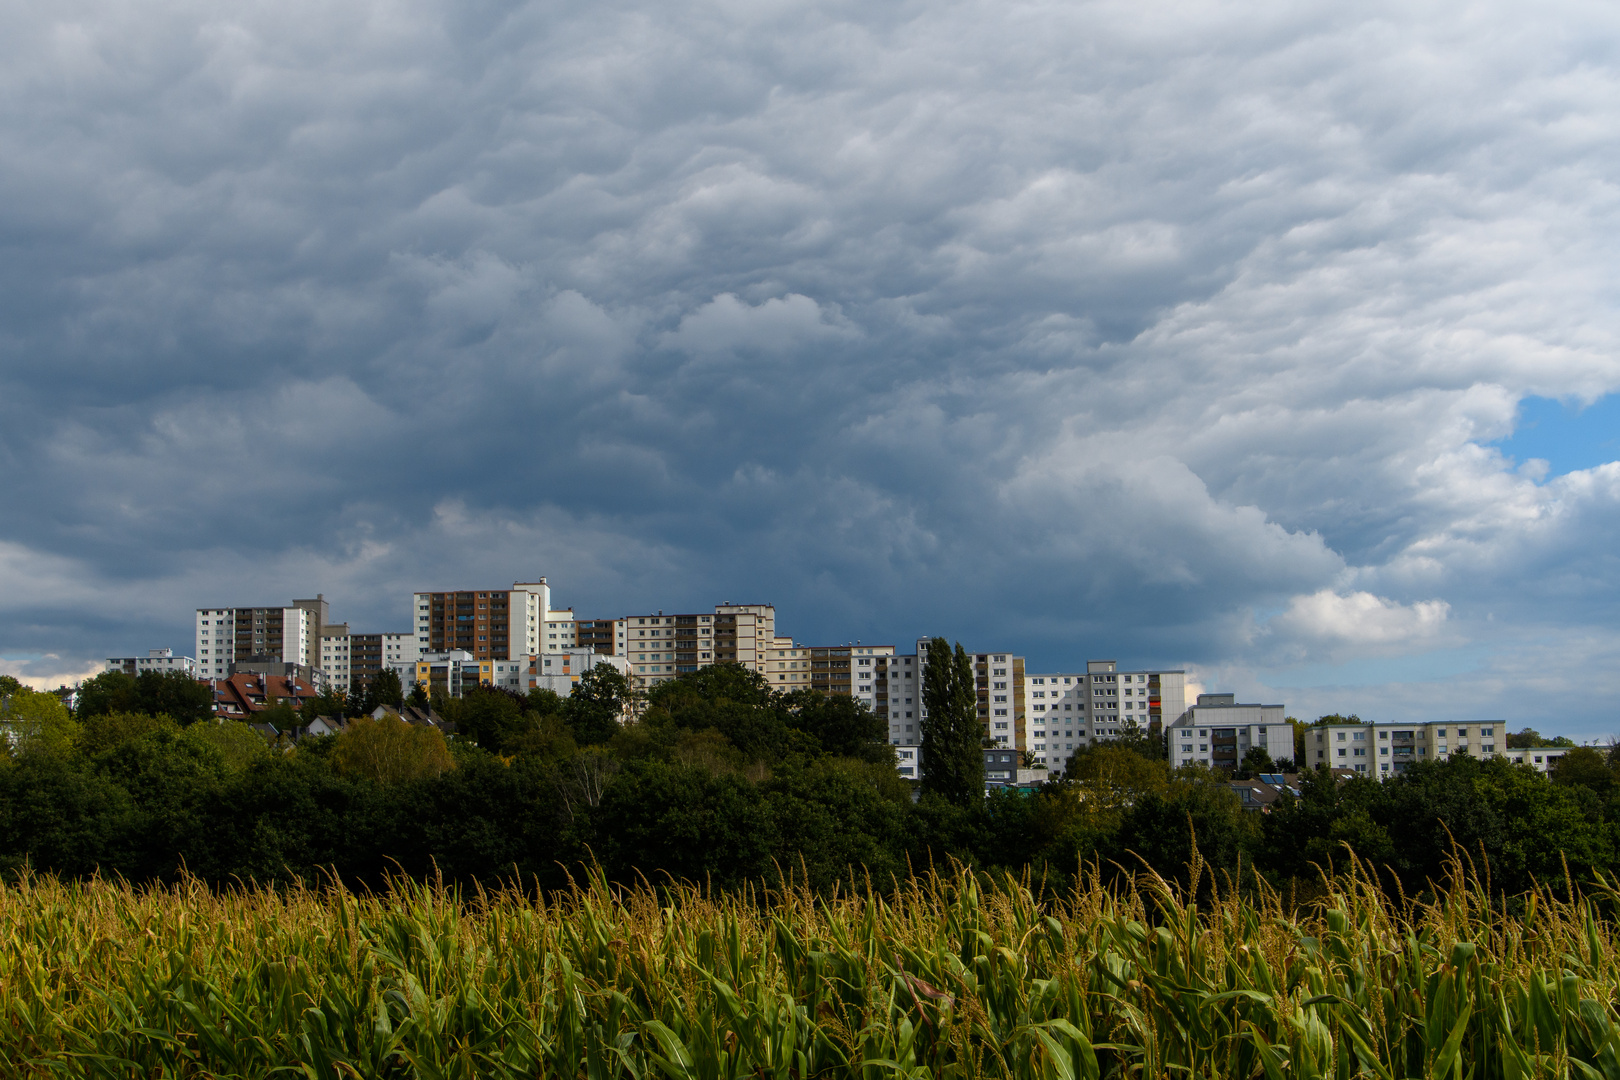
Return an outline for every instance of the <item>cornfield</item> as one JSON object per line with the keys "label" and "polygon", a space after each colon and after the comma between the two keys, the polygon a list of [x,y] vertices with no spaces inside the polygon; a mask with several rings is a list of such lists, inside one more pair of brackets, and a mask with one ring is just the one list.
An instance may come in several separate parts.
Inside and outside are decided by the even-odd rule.
{"label": "cornfield", "polygon": [[675,883],[624,890],[588,873],[570,893],[542,898],[518,888],[474,893],[400,880],[388,895],[359,895],[341,888],[211,891],[193,882],[170,888],[24,877],[0,888],[0,1075],[9,1076],[182,1077],[564,1077],[607,1078],[1016,1077],[1598,1077],[1620,1080],[1613,928],[1605,915],[1619,897],[1605,882],[1567,899],[1547,890],[1520,898],[1522,914],[1512,919],[1463,860],[1432,903],[1387,898],[1364,869],[1325,883],[1322,898],[1299,911],[1275,894],[1212,893],[1206,869],[1202,904],[1151,874],[1111,889],[1094,876],[1061,902],[1039,902],[1026,882],[988,880],[960,868],[921,876],[883,897],[865,888],[827,899],[793,886],[729,896]]}

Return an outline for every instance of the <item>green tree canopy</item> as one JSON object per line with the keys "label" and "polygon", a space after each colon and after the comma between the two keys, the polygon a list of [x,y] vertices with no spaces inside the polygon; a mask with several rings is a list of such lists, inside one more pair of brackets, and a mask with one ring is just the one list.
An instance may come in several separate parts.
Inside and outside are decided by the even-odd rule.
{"label": "green tree canopy", "polygon": [[66,757],[71,751],[79,728],[57,695],[21,687],[0,701],[0,743],[14,755],[43,755]]}
{"label": "green tree canopy", "polygon": [[87,680],[80,687],[76,713],[81,718],[114,712],[145,713],[151,715],[168,715],[182,726],[212,717],[214,700],[211,686],[181,671],[144,672],[134,677],[118,671],[108,671]]}
{"label": "green tree canopy", "polygon": [[392,784],[439,775],[453,768],[454,764],[443,735],[434,727],[410,725],[395,715],[389,714],[377,719],[363,717],[352,720],[338,737],[333,752],[333,763],[341,774],[370,780],[382,784]]}
{"label": "green tree canopy", "polygon": [[81,753],[92,758],[138,738],[159,730],[179,730],[176,722],[165,714],[155,716],[146,713],[112,712],[81,717],[77,745]]}
{"label": "green tree canopy", "polygon": [[862,701],[843,695],[829,696],[813,690],[801,690],[786,696],[782,701],[792,726],[815,738],[824,753],[876,763],[895,764],[894,749],[886,742],[887,726],[884,720]]}
{"label": "green tree canopy", "polygon": [[257,762],[268,760],[271,756],[269,747],[264,738],[244,722],[236,720],[222,720],[195,724],[184,730],[184,737],[207,747],[218,753],[225,768],[232,773],[245,769]]}
{"label": "green tree canopy", "polygon": [[618,731],[633,698],[633,691],[628,678],[609,663],[600,662],[582,675],[563,704],[562,713],[573,732],[575,740],[581,745],[597,745],[609,742]]}
{"label": "green tree canopy", "polygon": [[945,638],[935,637],[928,644],[922,696],[925,713],[921,721],[921,791],[938,795],[951,803],[965,808],[982,800],[984,791],[983,728],[977,716],[977,699],[971,660],[958,641],[953,652]]}
{"label": "green tree canopy", "polygon": [[380,706],[398,711],[404,705],[404,696],[400,678],[397,672],[390,668],[384,668],[373,675],[367,684],[363,702],[363,712],[368,714]]}

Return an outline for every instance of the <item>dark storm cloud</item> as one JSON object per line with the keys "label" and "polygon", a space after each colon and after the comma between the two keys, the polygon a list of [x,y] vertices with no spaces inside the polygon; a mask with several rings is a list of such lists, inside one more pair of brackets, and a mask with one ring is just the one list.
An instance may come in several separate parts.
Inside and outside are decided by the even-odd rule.
{"label": "dark storm cloud", "polygon": [[[934,629],[1068,666],[1095,652],[1201,665],[1210,678],[1256,688],[1288,665],[1363,662],[1470,644],[1506,672],[1544,642],[1562,672],[1612,652],[1619,570],[1609,553],[1620,465],[1549,479],[1485,447],[1510,431],[1522,396],[1593,398],[1620,388],[1615,351],[1615,17],[1606,7],[1406,4],[1348,10],[1279,5],[439,4],[59,5],[0,14],[0,443],[7,513],[0,535],[0,653],[68,670],[101,652],[184,642],[192,606],[264,602],[323,589],[354,623],[396,625],[412,587],[547,574],[585,614],[763,598],[800,638],[904,640]],[[1455,707],[1493,709],[1503,683],[1483,675],[1443,690]],[[1437,698],[1393,681],[1373,694],[1393,712]]]}

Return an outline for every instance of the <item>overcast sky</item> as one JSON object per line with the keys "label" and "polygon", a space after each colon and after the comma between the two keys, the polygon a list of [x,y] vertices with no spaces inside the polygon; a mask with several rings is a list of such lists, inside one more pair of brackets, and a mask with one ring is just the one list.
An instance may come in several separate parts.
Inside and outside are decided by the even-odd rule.
{"label": "overcast sky", "polygon": [[1616,254],[1620,245],[1620,9],[1609,3],[842,3],[430,0],[58,2],[0,6],[0,668],[48,685],[155,646],[191,652],[194,607],[282,603],[321,591],[357,631],[407,628],[412,589],[498,586],[543,575],[583,617],[770,601],[782,631],[807,642],[905,642],[933,633],[1027,655],[1032,670],[1074,670],[1091,657],[1186,669],[1201,686],[1288,705],[1294,715],[1502,719],[1585,738],[1620,734],[1620,424]]}

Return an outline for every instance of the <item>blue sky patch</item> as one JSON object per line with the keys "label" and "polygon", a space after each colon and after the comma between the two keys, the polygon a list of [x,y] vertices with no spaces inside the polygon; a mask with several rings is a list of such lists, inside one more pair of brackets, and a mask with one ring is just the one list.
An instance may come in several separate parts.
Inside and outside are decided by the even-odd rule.
{"label": "blue sky patch", "polygon": [[1546,459],[1550,465],[1550,475],[1561,475],[1620,459],[1620,395],[1610,394],[1583,408],[1577,402],[1541,397],[1527,397],[1520,402],[1518,423],[1512,436],[1495,442],[1499,449],[1520,464],[1534,458]]}

